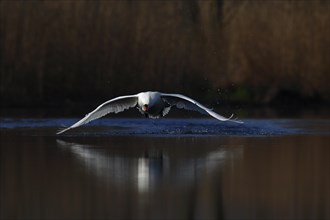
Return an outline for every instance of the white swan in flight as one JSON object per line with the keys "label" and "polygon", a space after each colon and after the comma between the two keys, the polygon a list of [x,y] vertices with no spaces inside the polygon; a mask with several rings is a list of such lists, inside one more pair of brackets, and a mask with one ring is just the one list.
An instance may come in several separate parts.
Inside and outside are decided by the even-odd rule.
{"label": "white swan in flight", "polygon": [[231,118],[234,116],[232,114],[228,119],[216,113],[210,109],[204,106],[198,102],[186,96],[179,94],[174,94],[164,93],[153,91],[149,91],[147,92],[143,92],[133,95],[121,96],[110,100],[105,102],[89,113],[83,118],[71,126],[64,129],[56,133],[60,134],[70,129],[75,128],[82,125],[111,113],[118,113],[130,108],[137,107],[140,112],[149,118],[158,118],[166,115],[170,110],[174,106],[181,109],[192,110],[197,111],[203,114],[208,114],[217,119],[221,121],[230,121],[238,123],[244,123],[242,122]]}

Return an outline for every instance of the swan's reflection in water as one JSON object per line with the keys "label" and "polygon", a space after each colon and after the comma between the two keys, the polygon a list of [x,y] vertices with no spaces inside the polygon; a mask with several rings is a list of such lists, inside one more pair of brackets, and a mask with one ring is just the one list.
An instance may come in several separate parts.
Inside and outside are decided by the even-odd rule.
{"label": "swan's reflection in water", "polygon": [[73,136],[63,137],[57,141],[53,137],[23,136],[19,138],[14,135],[3,135],[0,156],[0,219],[329,219],[329,163],[330,159],[329,136],[308,135],[275,137],[163,137],[125,136],[107,137]]}
{"label": "swan's reflection in water", "polygon": [[[0,131],[0,219],[229,219],[330,219],[329,196],[330,175],[329,120],[296,121],[283,120],[279,130],[272,120],[252,121],[241,130],[208,124],[210,135],[199,135],[194,133],[194,128],[200,128],[200,121],[181,125],[182,121],[168,120],[161,122],[162,126],[153,126],[150,120],[124,121],[118,120],[117,125],[134,123],[133,129],[142,133],[131,135],[123,135],[127,130],[121,131],[115,135],[110,135],[101,127],[92,127],[97,132],[92,135],[84,134],[86,128],[74,131],[69,136],[53,136],[54,128],[41,127],[37,129],[31,122],[19,124],[22,128],[13,129],[8,126]],[[180,126],[180,135],[145,135],[146,131],[156,133],[166,127],[170,130]],[[282,127],[296,128],[294,133],[281,135]],[[314,131],[310,133],[299,133],[295,131]],[[1,121],[1,125],[11,121]]]}
{"label": "swan's reflection in water", "polygon": [[229,151],[224,147],[218,148],[211,151],[205,150],[202,155],[191,157],[185,157],[183,152],[182,158],[172,155],[176,158],[171,158],[171,153],[155,146],[151,146],[141,151],[137,151],[134,156],[120,155],[120,153],[114,153],[105,147],[101,147],[96,145],[74,143],[61,140],[57,140],[57,144],[63,149],[71,152],[82,166],[91,174],[102,180],[115,185],[119,188],[123,187],[128,183],[134,182],[139,193],[146,193],[156,189],[163,184],[174,184],[178,187],[187,187],[195,184],[197,180],[205,175],[210,174],[216,170],[220,171],[223,163],[228,159],[238,158],[242,154],[243,147],[235,147],[234,150]]}
{"label": "swan's reflection in water", "polygon": [[137,179],[137,184],[139,192],[141,192],[148,191],[149,187],[150,174],[149,173],[149,160],[144,158],[139,158],[138,161]]}

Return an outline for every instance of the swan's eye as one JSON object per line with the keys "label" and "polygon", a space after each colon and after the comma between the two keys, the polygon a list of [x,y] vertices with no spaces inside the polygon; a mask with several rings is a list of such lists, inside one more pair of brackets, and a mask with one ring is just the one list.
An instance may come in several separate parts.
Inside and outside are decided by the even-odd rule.
{"label": "swan's eye", "polygon": [[143,104],[142,110],[146,112],[147,110],[148,112],[148,105],[146,103],[144,106]]}

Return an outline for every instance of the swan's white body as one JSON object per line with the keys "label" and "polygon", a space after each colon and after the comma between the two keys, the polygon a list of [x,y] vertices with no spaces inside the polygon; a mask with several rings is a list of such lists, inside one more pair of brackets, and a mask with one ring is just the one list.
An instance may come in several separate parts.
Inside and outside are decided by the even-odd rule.
{"label": "swan's white body", "polygon": [[178,108],[197,111],[203,114],[208,114],[217,119],[221,121],[230,121],[238,123],[243,123],[243,122],[232,119],[232,114],[228,119],[218,114],[194,100],[186,96],[179,94],[172,94],[149,91],[147,92],[143,92],[133,95],[121,96],[110,100],[105,102],[99,106],[93,111],[89,113],[83,118],[71,126],[60,131],[56,134],[60,134],[70,129],[77,127],[104,116],[109,113],[118,113],[130,108],[137,107],[141,113],[150,118],[158,118],[166,115],[170,110],[174,106]]}

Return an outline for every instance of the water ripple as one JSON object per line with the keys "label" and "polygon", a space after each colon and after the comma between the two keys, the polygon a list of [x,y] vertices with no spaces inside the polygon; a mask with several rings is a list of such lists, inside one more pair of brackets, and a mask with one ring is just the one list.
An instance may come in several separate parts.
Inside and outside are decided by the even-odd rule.
{"label": "water ripple", "polygon": [[[304,134],[317,133],[329,135],[329,120],[308,120],[286,119],[254,119],[244,120],[245,124],[237,124],[229,122],[221,122],[211,119],[173,119],[169,118],[165,119],[134,119],[130,118],[120,119],[110,119],[104,118],[91,123],[69,131],[63,134],[65,136],[98,136],[121,135],[142,135],[165,136],[184,136],[182,135],[200,136],[267,136]],[[0,118],[0,129],[15,129],[36,130],[40,131],[44,129],[55,135],[56,131],[61,127],[71,125],[79,119],[64,119],[60,118],[40,119],[34,119]]]}

